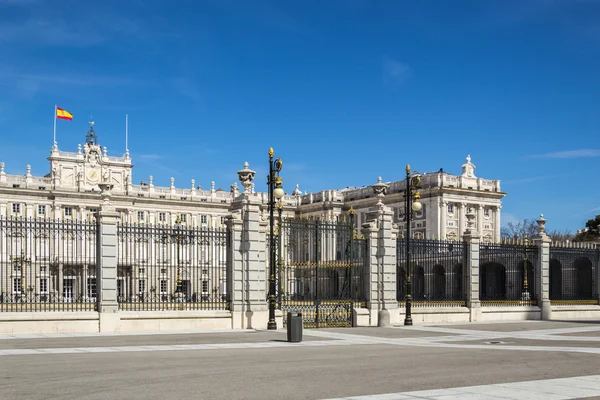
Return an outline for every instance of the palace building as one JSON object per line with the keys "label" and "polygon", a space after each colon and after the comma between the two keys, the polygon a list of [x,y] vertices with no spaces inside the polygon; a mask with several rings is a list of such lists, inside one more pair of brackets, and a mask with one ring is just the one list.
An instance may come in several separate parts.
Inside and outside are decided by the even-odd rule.
{"label": "palace building", "polygon": [[[138,185],[133,183],[133,164],[128,151],[121,157],[109,156],[106,147],[101,147],[92,121],[83,143],[75,152],[61,151],[55,143],[50,152],[49,173],[44,176],[33,176],[29,165],[24,175],[6,175],[4,163],[0,163],[0,214],[2,232],[0,236],[0,303],[61,302],[92,306],[96,297],[96,238],[94,220],[103,200],[101,186],[112,185],[109,196],[119,218],[118,273],[117,290],[120,303],[139,309],[177,302],[203,307],[208,303],[213,308],[225,304],[226,231],[223,227],[231,206],[240,193],[235,182],[227,191],[216,189],[213,181],[209,191],[196,187],[193,179],[189,188],[176,188],[172,177],[170,187],[154,186],[152,176]],[[411,230],[416,238],[433,237],[460,241],[469,219],[487,242],[499,241],[502,191],[499,181],[475,177],[475,166],[467,156],[460,175],[453,175],[442,170],[421,174],[420,190],[422,209],[413,216]],[[302,194],[298,186],[282,199],[284,217],[312,217],[333,220],[347,213],[351,207],[356,211],[354,222],[359,231],[368,218],[369,210],[380,200],[394,210],[394,219],[401,235],[404,230],[404,204],[405,180],[385,183],[380,177],[375,185],[359,188],[354,187]],[[268,193],[254,193],[262,202],[262,219],[267,220]],[[239,175],[253,173],[246,162]]]}
{"label": "palace building", "polygon": [[[50,171],[44,176],[33,176],[29,165],[25,175],[10,175],[5,173],[5,164],[0,162],[0,216],[15,216],[64,220],[92,220],[101,200],[99,182],[113,184],[112,198],[122,222],[161,225],[174,223],[179,215],[182,224],[197,227],[222,226],[232,201],[240,194],[235,182],[227,191],[216,189],[213,181],[209,191],[196,187],[193,179],[189,188],[177,188],[172,177],[170,187],[154,186],[152,176],[138,184],[133,184],[133,164],[128,151],[121,157],[108,155],[107,148],[100,145],[92,122],[83,145],[78,145],[76,153],[59,150],[56,144],[48,156]],[[467,227],[467,214],[475,215],[475,225],[485,241],[498,241],[500,237],[501,200],[505,195],[500,188],[500,181],[483,179],[475,176],[475,166],[468,156],[458,176],[442,170],[421,174],[421,200],[423,207],[415,216],[411,229],[417,237],[430,237],[459,240]],[[357,211],[356,223],[359,228],[366,219],[366,211],[377,202],[373,186],[353,187],[302,194],[297,184],[295,190],[283,198],[286,216],[310,216],[335,218],[352,207]],[[387,189],[383,202],[394,209],[396,222],[403,231],[405,180],[383,183],[380,177],[378,184],[384,184]],[[263,203],[267,205],[267,193],[262,193]]]}

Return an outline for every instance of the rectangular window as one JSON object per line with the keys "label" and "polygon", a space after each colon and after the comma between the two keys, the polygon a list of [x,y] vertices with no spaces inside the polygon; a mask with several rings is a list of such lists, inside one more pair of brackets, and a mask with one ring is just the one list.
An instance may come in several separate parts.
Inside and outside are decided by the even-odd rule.
{"label": "rectangular window", "polygon": [[48,279],[43,278],[45,279],[40,279],[40,294],[47,294],[48,292]]}
{"label": "rectangular window", "polygon": [[38,216],[45,216],[46,212],[46,206],[44,205],[39,205],[38,208]]}
{"label": "rectangular window", "polygon": [[21,278],[14,278],[13,281],[13,292],[20,295],[22,287],[22,282]]}
{"label": "rectangular window", "polygon": [[138,283],[138,291],[141,295],[142,294],[145,292],[146,282],[145,280],[139,280]]}
{"label": "rectangular window", "polygon": [[490,215],[490,209],[486,207],[485,209],[484,207],[484,215],[485,217],[489,217]]}
{"label": "rectangular window", "polygon": [[207,217],[206,215],[202,215],[201,218],[201,223],[203,224],[207,224]]}
{"label": "rectangular window", "polygon": [[72,207],[65,207],[64,209],[64,213],[65,217],[72,217]]}
{"label": "rectangular window", "polygon": [[453,204],[448,204],[447,210],[449,214],[453,214],[454,212],[454,208]]}
{"label": "rectangular window", "polygon": [[202,281],[202,292],[203,294],[207,294],[209,293],[208,282],[209,281]]}
{"label": "rectangular window", "polygon": [[159,214],[159,222],[165,222],[166,220],[166,213],[162,212],[160,213]]}
{"label": "rectangular window", "polygon": [[486,224],[484,224],[483,227],[485,229],[491,229],[491,225],[488,223]]}
{"label": "rectangular window", "polygon": [[91,299],[95,299],[96,297],[97,290],[96,283],[96,278],[87,278],[87,289],[88,297]]}
{"label": "rectangular window", "polygon": [[19,203],[13,203],[12,206],[12,210],[14,214],[19,214],[21,212],[21,208]]}
{"label": "rectangular window", "polygon": [[93,214],[97,212],[97,208],[90,208],[89,211],[89,213]]}
{"label": "rectangular window", "polygon": [[144,219],[145,215],[144,211],[138,211],[137,214],[138,218],[138,222],[144,222]]}
{"label": "rectangular window", "polygon": [[160,293],[162,294],[166,294],[168,290],[167,280],[160,280]]}
{"label": "rectangular window", "polygon": [[182,223],[186,223],[187,221],[187,215],[185,214],[181,214],[180,217],[180,219]]}
{"label": "rectangular window", "polygon": [[138,268],[138,273],[140,274],[144,274],[145,272],[145,268]]}

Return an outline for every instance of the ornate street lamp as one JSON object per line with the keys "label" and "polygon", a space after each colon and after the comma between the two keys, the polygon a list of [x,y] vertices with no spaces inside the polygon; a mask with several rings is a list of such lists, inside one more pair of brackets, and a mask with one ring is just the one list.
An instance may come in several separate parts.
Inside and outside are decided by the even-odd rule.
{"label": "ornate street lamp", "polygon": [[276,253],[274,231],[275,222],[274,217],[274,210],[276,206],[275,199],[279,200],[283,197],[284,193],[282,185],[282,178],[278,175],[282,168],[282,162],[281,158],[274,159],[274,151],[271,147],[268,152],[269,158],[269,174],[267,178],[269,201],[269,227],[270,231],[269,242],[269,292],[268,296],[269,308],[269,318],[267,327],[270,331],[277,329],[277,324],[275,318],[276,296]]}
{"label": "ornate street lamp", "polygon": [[194,236],[194,234],[183,229],[181,223],[182,225],[181,215],[177,213],[177,217],[175,222],[175,226],[171,234],[165,235],[165,239],[175,243],[176,247],[177,266],[176,267],[176,288],[173,296],[174,302],[185,302],[187,299],[187,294],[182,282],[181,275],[181,246],[190,243]]}
{"label": "ornate street lamp", "polygon": [[412,287],[410,267],[411,258],[410,247],[410,234],[412,211],[417,212],[421,210],[422,206],[420,202],[420,193],[416,190],[420,188],[420,175],[416,174],[411,175],[411,169],[410,165],[406,165],[406,183],[405,200],[406,242],[406,277],[405,316],[404,325],[413,325],[411,312],[412,302]]}
{"label": "ornate street lamp", "polygon": [[19,265],[20,279],[20,287],[19,294],[22,301],[22,296],[26,296],[25,291],[25,277],[24,272],[25,266],[31,263],[31,259],[25,256],[24,249],[21,250],[20,256],[14,256],[13,259],[15,265]]}

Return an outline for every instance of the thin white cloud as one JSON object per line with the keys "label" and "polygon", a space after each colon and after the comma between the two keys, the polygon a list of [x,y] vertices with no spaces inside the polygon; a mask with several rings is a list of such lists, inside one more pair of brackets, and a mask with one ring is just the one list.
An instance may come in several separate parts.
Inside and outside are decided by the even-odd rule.
{"label": "thin white cloud", "polygon": [[395,60],[389,57],[385,57],[382,64],[383,77],[384,83],[393,86],[401,86],[405,84],[409,80],[412,78],[413,74],[412,68],[407,64],[401,61]]}
{"label": "thin white cloud", "polygon": [[531,155],[524,157],[530,159],[566,159],[577,158],[596,157],[600,156],[600,150],[596,149],[580,149],[578,150],[573,150],[553,152],[548,153]]}
{"label": "thin white cloud", "polygon": [[12,89],[16,95],[29,99],[34,97],[39,92],[55,92],[58,87],[63,88],[67,86],[84,88],[89,87],[124,86],[143,86],[148,83],[136,78],[112,76],[84,75],[73,72],[66,74],[40,73],[18,72],[0,69],[0,88]]}
{"label": "thin white cloud", "polygon": [[595,207],[597,208],[594,208],[588,211],[589,212],[591,212],[600,211],[600,207]]}
{"label": "thin white cloud", "polygon": [[553,179],[561,177],[569,176],[571,174],[557,174],[555,175],[538,176],[536,177],[524,178],[513,180],[507,180],[501,182],[504,184],[517,184],[528,183],[537,181]]}
{"label": "thin white cloud", "polygon": [[134,156],[137,158],[147,160],[156,160],[160,159],[164,157],[163,155],[155,154],[141,154]]}

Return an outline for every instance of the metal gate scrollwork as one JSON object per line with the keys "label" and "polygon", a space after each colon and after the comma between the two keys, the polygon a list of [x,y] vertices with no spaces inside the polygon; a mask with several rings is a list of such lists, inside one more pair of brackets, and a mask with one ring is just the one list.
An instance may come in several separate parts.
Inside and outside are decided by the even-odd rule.
{"label": "metal gate scrollwork", "polygon": [[354,214],[352,209],[348,217],[331,219],[319,218],[307,218],[285,219],[280,222],[281,226],[277,231],[278,255],[278,302],[284,318],[284,326],[289,311],[302,313],[304,327],[309,328],[332,327],[351,327],[353,308],[364,304],[363,268],[366,251],[366,241],[356,235],[354,227]]}

